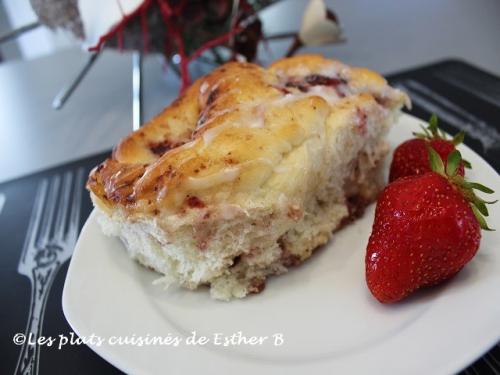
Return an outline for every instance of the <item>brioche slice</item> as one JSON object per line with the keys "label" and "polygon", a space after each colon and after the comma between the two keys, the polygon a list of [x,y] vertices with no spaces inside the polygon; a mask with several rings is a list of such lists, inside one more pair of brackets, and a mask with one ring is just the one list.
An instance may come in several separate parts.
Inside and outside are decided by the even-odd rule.
{"label": "brioche slice", "polygon": [[115,149],[112,156],[91,172],[88,185],[104,233],[121,238],[133,258],[162,275],[158,282],[167,286],[173,283],[192,289],[208,284],[212,298],[226,300],[261,292],[268,276],[282,273],[306,260],[317,247],[327,242],[333,232],[375,198],[381,186],[380,164],[388,148],[383,138],[409,99],[403,92],[389,87],[381,75],[362,68],[355,68],[315,55],[303,55],[277,61],[267,69],[248,63],[228,63],[195,82],[183,95],[143,127],[125,138]]}

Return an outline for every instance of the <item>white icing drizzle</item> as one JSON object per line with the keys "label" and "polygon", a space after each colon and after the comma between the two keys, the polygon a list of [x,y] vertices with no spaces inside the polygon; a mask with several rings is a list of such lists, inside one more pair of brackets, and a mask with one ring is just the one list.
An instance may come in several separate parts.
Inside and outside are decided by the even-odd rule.
{"label": "white icing drizzle", "polygon": [[[284,106],[288,104],[308,97],[317,96],[321,97],[330,104],[333,104],[340,99],[335,89],[319,86],[312,86],[308,92],[304,93],[295,93],[287,94],[271,101],[267,106]],[[241,127],[245,126],[251,128],[264,128],[265,124],[264,120],[265,114],[265,108],[261,103],[259,106],[264,107],[258,110],[258,114],[249,116],[236,123],[231,124],[236,127]],[[204,132],[202,137],[206,147],[227,127],[227,124],[224,124],[211,128]],[[202,128],[218,117],[235,109],[227,109],[218,112],[207,122],[199,127]],[[238,106],[239,109],[244,109],[250,106],[247,104]]]}
{"label": "white icing drizzle", "polygon": [[[335,104],[340,99],[341,99],[336,89],[331,87],[318,85],[309,87],[308,92],[301,92],[289,93],[274,99],[267,98],[261,101],[255,101],[240,104],[232,108],[228,108],[211,114],[211,118],[206,122],[200,125],[197,129],[202,129],[220,116],[233,111],[239,110],[243,112],[253,108],[256,113],[240,118],[237,123],[231,123],[231,126],[237,127],[260,128],[265,128],[265,113],[267,108],[278,106],[284,106],[296,101],[309,97],[317,96],[322,98],[331,105]],[[225,123],[211,128],[202,133],[202,137],[205,147],[209,146],[214,139],[227,127],[229,123]],[[204,92],[207,89],[205,81],[199,89]],[[336,69],[331,69],[328,74],[336,76],[333,72],[338,73]]]}
{"label": "white icing drizzle", "polygon": [[322,98],[330,104],[334,104],[336,102],[340,99],[335,89],[329,88],[322,86],[312,86],[308,92],[292,93],[286,94],[282,97],[276,100],[270,104],[277,106],[284,106],[288,104],[305,98],[314,96],[318,96]]}
{"label": "white icing drizzle", "polygon": [[208,188],[219,184],[224,183],[230,182],[236,179],[240,173],[240,167],[229,167],[225,168],[219,172],[209,175],[201,177],[188,177],[186,184],[186,188],[190,189],[199,190]]}
{"label": "white icing drizzle", "polygon": [[249,122],[248,120],[248,127],[253,128],[264,128],[265,123],[264,122],[264,114],[262,114],[260,115],[252,116],[250,120]]}
{"label": "white icing drizzle", "polygon": [[198,177],[188,177],[186,184],[186,188],[190,189],[200,190],[212,187],[219,184],[224,183],[230,182],[234,180],[239,176],[242,167],[251,164],[259,163],[267,165],[271,168],[274,168],[275,163],[271,160],[267,158],[260,157],[255,159],[249,160],[242,163],[237,166],[227,167],[220,171],[206,176]]}
{"label": "white icing drizzle", "polygon": [[204,95],[207,90],[209,86],[207,82],[205,80],[200,86],[200,94],[203,95]]}
{"label": "white icing drizzle", "polygon": [[[224,129],[228,128],[230,123],[233,127],[243,127],[245,126],[251,128],[264,128],[264,114],[262,114],[246,116],[245,121],[240,121],[237,123],[231,123],[227,122],[217,126],[211,128],[207,130],[202,133],[202,138],[206,147],[210,145],[210,144]],[[224,112],[226,113],[230,111],[229,110]]]}
{"label": "white icing drizzle", "polygon": [[163,186],[159,192],[157,198],[157,200],[161,201],[162,200],[166,197],[168,191],[168,187],[167,186]]}
{"label": "white icing drizzle", "polygon": [[248,161],[242,164],[259,163],[265,164],[271,167],[274,167],[274,164],[271,159],[261,157],[251,160]]}
{"label": "white icing drizzle", "polygon": [[209,129],[204,132],[203,132],[202,136],[205,146],[207,146],[224,130],[227,126],[227,124],[223,124]]}
{"label": "white icing drizzle", "polygon": [[177,150],[188,149],[194,146],[196,142],[196,139],[187,142],[180,146],[174,149]]}
{"label": "white icing drizzle", "polygon": [[284,166],[279,165],[274,168],[274,172],[279,174],[284,173],[286,173],[288,170],[288,168]]}

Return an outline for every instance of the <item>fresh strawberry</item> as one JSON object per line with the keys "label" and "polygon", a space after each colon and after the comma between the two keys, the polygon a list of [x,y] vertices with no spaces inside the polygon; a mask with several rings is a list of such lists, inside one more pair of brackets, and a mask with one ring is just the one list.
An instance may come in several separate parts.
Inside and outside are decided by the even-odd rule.
{"label": "fresh strawberry", "polygon": [[422,175],[402,177],[387,186],[378,199],[372,231],[368,244],[365,262],[367,284],[373,295],[382,303],[390,303],[400,300],[419,288],[437,284],[451,277],[461,270],[464,265],[472,259],[479,247],[481,235],[481,228],[489,230],[483,216],[489,215],[485,203],[495,203],[485,201],[474,194],[473,188],[489,194],[494,192],[490,189],[479,184],[465,181],[457,172],[461,161],[460,153],[456,150],[449,154],[446,166],[436,151],[429,147],[429,156],[433,170]]}
{"label": "fresh strawberry", "polygon": [[[464,132],[459,132],[452,140],[448,140],[445,133],[438,128],[438,120],[436,116],[432,114],[427,128],[422,127],[424,133],[413,133],[417,138],[411,139],[398,146],[394,152],[393,158],[390,169],[389,181],[391,182],[401,177],[407,176],[424,174],[431,170],[429,164],[427,147],[430,146],[438,153],[443,160],[447,160],[449,154],[455,150],[457,145],[463,142],[464,136]],[[468,166],[467,161],[462,161],[458,169],[458,174],[464,177],[464,164]]]}

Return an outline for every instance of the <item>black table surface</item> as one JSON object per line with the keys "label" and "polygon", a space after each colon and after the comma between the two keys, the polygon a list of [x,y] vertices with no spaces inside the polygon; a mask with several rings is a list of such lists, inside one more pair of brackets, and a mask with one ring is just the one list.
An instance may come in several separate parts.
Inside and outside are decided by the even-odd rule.
{"label": "black table surface", "polygon": [[[435,112],[439,117],[442,128],[452,134],[464,129],[468,134],[465,143],[490,163],[498,172],[500,168],[500,79],[462,61],[448,60],[438,63],[387,76],[391,84],[408,92],[414,104],[409,113],[426,120]],[[83,167],[86,174],[97,164],[108,156],[107,152],[1,184],[0,192],[5,198],[5,204],[0,213],[0,286],[0,299],[3,303],[0,321],[1,353],[0,374],[10,374],[15,370],[20,348],[13,343],[14,334],[24,332],[27,318],[30,298],[30,282],[28,278],[19,274],[17,268],[24,242],[38,184],[42,179],[67,171]],[[39,368],[41,374],[71,373],[75,374],[111,374],[120,372],[84,345],[67,345],[60,349],[41,345]],[[59,270],[48,298],[43,324],[43,335],[56,337],[62,334],[68,336],[72,331],[63,314],[61,303],[63,287],[69,261]],[[467,374],[500,374],[500,348],[496,346],[462,373]],[[82,205],[80,225],[84,223],[92,208],[88,194],[82,196]]]}

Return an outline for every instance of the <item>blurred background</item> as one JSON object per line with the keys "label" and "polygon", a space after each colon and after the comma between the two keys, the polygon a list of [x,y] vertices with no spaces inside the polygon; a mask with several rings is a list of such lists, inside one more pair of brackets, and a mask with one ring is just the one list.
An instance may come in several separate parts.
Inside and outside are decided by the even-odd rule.
{"label": "blurred background", "polygon": [[[131,53],[105,49],[63,108],[57,111],[51,108],[54,97],[73,80],[90,55],[74,37],[62,31],[54,31],[42,26],[0,45],[0,100],[3,106],[0,115],[0,182],[66,161],[73,160],[109,149],[132,129],[132,58]],[[497,44],[500,33],[500,0],[332,0],[325,3],[337,14],[345,42],[301,49],[298,53],[315,52],[339,59],[349,64],[368,67],[384,74],[392,73],[450,58],[463,60],[500,76],[500,49]],[[179,77],[171,71],[160,54],[145,55],[143,66],[143,120],[149,120],[179,94]],[[308,0],[283,0],[264,9],[260,14],[265,35],[298,31]],[[0,0],[0,35],[35,21],[36,17],[28,0]],[[290,39],[270,41],[266,46],[260,45],[258,61],[265,64],[284,55],[290,45]]]}
{"label": "blurred background", "polygon": [[[385,73],[453,56],[465,59],[495,73],[500,75],[500,48],[496,45],[500,34],[500,2],[496,0],[376,0],[328,0],[327,6],[336,12],[340,20],[347,42],[327,49],[319,48],[320,52],[336,57],[350,64],[365,65]],[[46,28],[38,28],[13,41],[1,45],[0,49],[3,61],[7,62],[20,59],[33,59],[78,46],[77,41],[66,33],[50,31]],[[286,32],[296,30],[300,22],[307,0],[283,0],[262,11],[261,15],[266,33]],[[0,5],[0,33],[37,20],[28,0],[1,0]],[[277,57],[282,56],[288,46],[286,40],[272,43],[272,53]]]}

